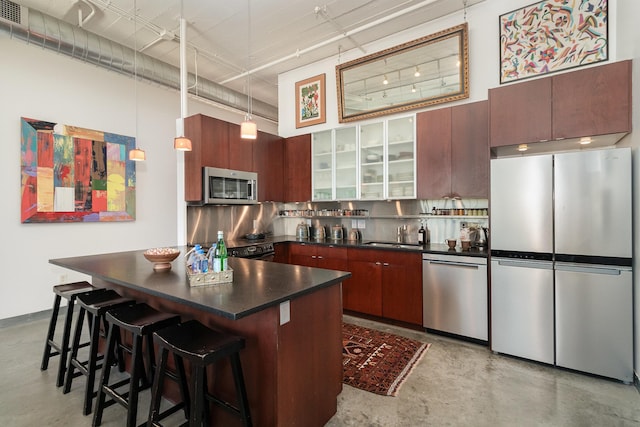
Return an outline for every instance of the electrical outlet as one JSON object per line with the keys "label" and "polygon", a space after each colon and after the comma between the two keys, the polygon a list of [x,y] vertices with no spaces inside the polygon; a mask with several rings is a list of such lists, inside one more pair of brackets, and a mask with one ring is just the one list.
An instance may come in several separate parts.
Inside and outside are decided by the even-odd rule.
{"label": "electrical outlet", "polygon": [[280,307],[280,325],[284,325],[290,321],[290,301],[288,300],[281,303],[280,304],[279,309]]}
{"label": "electrical outlet", "polygon": [[253,229],[256,230],[257,230],[258,225],[258,221],[259,220],[255,219],[253,221]]}
{"label": "electrical outlet", "polygon": [[66,274],[61,274],[59,277],[59,283],[66,283],[68,280],[68,275]]}
{"label": "electrical outlet", "polygon": [[358,222],[358,227],[356,228],[363,229],[363,231],[366,227],[366,221],[361,219],[359,219]]}
{"label": "electrical outlet", "polygon": [[468,226],[467,222],[461,222],[460,225],[461,228],[467,228],[467,224]]}

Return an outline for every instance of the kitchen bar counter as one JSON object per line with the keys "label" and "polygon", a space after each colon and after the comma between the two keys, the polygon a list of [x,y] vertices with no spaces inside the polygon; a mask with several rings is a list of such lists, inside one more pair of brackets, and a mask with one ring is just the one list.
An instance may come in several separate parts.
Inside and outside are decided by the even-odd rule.
{"label": "kitchen bar counter", "polygon": [[[49,260],[52,264],[91,275],[93,285],[115,289],[121,294],[146,303],[162,311],[179,313],[183,320],[196,319],[213,328],[244,336],[247,346],[240,352],[253,423],[260,426],[323,426],[337,411],[337,395],[342,391],[342,300],[341,281],[349,277],[351,273],[245,259],[231,258],[228,263],[234,271],[234,283],[191,287],[186,276],[183,256],[175,260],[169,272],[154,272],[152,263],[143,258],[143,250]],[[233,380],[225,368],[209,385],[217,394],[234,403]],[[214,406],[211,415],[216,425],[234,426],[240,424],[236,418]],[[167,390],[167,398],[177,399],[176,388]],[[182,255],[188,249],[183,246]]]}
{"label": "kitchen bar counter", "polygon": [[122,286],[220,316],[235,320],[280,303],[341,282],[351,273],[314,268],[308,268],[283,264],[263,262],[237,258],[229,258],[228,263],[234,272],[234,284],[190,287],[186,275],[186,268],[183,255],[189,250],[185,247],[181,247],[181,255],[173,262],[171,271],[154,273],[153,264],[144,258],[143,251],[124,252],[50,260],[50,263],[86,274]]}

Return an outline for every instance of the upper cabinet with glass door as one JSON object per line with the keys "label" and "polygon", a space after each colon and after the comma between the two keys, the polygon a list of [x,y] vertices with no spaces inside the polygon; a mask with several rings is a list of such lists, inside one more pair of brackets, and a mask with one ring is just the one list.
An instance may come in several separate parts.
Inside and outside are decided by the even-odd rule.
{"label": "upper cabinet with glass door", "polygon": [[357,139],[356,126],[335,129],[335,199],[340,200],[353,200],[357,198]]}
{"label": "upper cabinet with glass door", "polygon": [[327,200],[333,200],[333,153],[332,130],[317,132],[312,134],[312,189],[313,187],[312,196],[313,200],[320,201]]}
{"label": "upper cabinet with glass door", "polygon": [[388,178],[387,191],[387,198],[397,199],[398,198],[416,198],[415,161],[415,116],[411,116],[388,120],[387,125],[387,174]]}
{"label": "upper cabinet with glass door", "polygon": [[312,157],[313,171],[312,180],[314,201],[343,200],[357,200],[357,139],[356,126],[312,133]]}
{"label": "upper cabinet with glass door", "polygon": [[361,188],[360,195],[360,200],[377,200],[385,198],[384,178],[385,174],[384,160],[385,150],[385,143],[384,121],[359,126],[360,128],[360,184]]}

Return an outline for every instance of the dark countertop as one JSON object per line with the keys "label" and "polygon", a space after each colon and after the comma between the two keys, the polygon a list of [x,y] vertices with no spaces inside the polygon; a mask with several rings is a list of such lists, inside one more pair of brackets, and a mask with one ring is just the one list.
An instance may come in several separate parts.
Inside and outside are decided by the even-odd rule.
{"label": "dark countertop", "polygon": [[[484,248],[474,248],[464,251],[458,246],[454,249],[449,249],[446,244],[437,244],[433,243],[421,246],[414,244],[401,248],[400,247],[376,246],[369,245],[370,240],[355,241],[345,240],[335,240],[327,239],[323,240],[309,239],[300,239],[295,236],[287,235],[281,235],[277,236],[268,236],[264,239],[255,241],[241,240],[226,242],[229,248],[233,247],[248,246],[259,243],[282,243],[286,242],[295,243],[300,243],[329,246],[361,248],[364,249],[401,251],[467,256],[488,257],[488,251]],[[387,242],[393,244],[394,242]]]}
{"label": "dark countertop", "polygon": [[172,264],[172,269],[165,272],[154,272],[152,263],[145,259],[143,255],[144,250],[55,259],[48,260],[51,264],[77,271],[100,279],[209,312],[235,320],[269,307],[338,283],[351,276],[349,272],[338,271],[238,258],[229,258],[228,263],[233,270],[234,276],[233,283],[199,286],[193,287],[189,285],[184,257],[188,247],[179,247],[181,254]]}

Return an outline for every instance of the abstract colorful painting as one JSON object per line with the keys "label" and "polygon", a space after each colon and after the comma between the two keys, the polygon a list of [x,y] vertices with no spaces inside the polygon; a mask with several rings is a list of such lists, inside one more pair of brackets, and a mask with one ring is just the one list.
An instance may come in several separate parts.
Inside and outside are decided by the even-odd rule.
{"label": "abstract colorful painting", "polygon": [[26,223],[63,222],[89,222],[130,221],[135,219],[135,162],[128,160],[128,151],[135,147],[135,138],[104,132],[36,120],[22,117],[21,125],[21,222]]}
{"label": "abstract colorful painting", "polygon": [[608,60],[608,0],[545,0],[500,16],[500,84],[533,76]]}
{"label": "abstract colorful painting", "polygon": [[299,128],[326,122],[325,91],[325,73],[296,83],[296,128]]}

